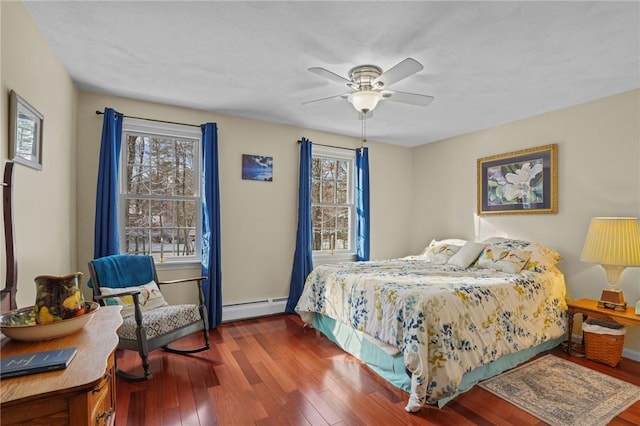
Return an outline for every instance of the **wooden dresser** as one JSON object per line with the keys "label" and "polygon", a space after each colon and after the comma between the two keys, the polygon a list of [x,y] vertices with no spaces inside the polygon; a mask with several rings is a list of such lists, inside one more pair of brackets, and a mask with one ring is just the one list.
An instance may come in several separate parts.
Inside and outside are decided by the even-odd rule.
{"label": "wooden dresser", "polygon": [[68,425],[72,426],[89,425],[115,425],[116,381],[114,363],[118,337],[116,333],[122,322],[118,306],[106,306],[99,309],[89,323],[80,331],[71,335],[56,339],[38,342],[18,342],[2,336],[0,351],[2,357],[32,352],[68,347],[77,347],[78,353],[66,369],[0,380],[0,412],[2,425]]}

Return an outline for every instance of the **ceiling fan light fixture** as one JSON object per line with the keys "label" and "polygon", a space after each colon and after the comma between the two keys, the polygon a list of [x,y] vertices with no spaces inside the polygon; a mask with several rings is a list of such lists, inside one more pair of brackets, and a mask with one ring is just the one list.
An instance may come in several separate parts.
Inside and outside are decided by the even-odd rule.
{"label": "ceiling fan light fixture", "polygon": [[368,90],[363,90],[352,93],[348,95],[348,100],[358,112],[370,112],[376,107],[378,103],[382,98],[382,96],[380,92]]}

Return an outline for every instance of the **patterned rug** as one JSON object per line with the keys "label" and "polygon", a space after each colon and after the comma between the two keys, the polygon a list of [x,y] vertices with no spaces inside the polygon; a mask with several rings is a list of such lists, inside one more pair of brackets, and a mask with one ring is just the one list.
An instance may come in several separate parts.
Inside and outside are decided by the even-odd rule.
{"label": "patterned rug", "polygon": [[640,399],[640,387],[598,372],[552,355],[547,355],[538,359],[480,383],[479,386],[520,408],[552,426],[594,426],[605,425],[618,414]]}

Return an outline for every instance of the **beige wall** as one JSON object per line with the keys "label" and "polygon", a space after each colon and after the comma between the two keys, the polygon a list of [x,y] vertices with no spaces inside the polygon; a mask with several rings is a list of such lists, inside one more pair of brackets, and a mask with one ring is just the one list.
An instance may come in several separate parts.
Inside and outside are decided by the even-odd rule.
{"label": "beige wall", "polygon": [[[17,301],[19,306],[32,305],[35,300],[35,286],[33,278],[41,274],[61,275],[76,271],[75,158],[75,116],[76,90],[70,78],[35,25],[21,2],[0,2],[1,20],[1,55],[0,138],[0,161],[3,170],[8,156],[8,105],[9,91],[14,90],[44,116],[43,137],[43,170],[39,171],[17,164],[14,168],[14,186],[13,191],[15,240],[18,263],[18,288]],[[0,268],[2,287],[5,281],[6,265],[4,246],[4,232],[2,227],[0,234],[2,241]]]}
{"label": "beige wall", "polygon": [[[221,217],[223,304],[227,305],[288,296],[297,225],[297,193],[299,150],[297,140],[304,136],[316,143],[348,147],[360,146],[357,139],[253,120],[84,92],[80,92],[77,112],[78,130],[78,245],[77,265],[83,272],[93,253],[93,234],[97,169],[102,121],[102,116],[96,116],[95,112],[109,106],[126,115],[196,124],[212,121],[218,123]],[[371,210],[372,222],[372,258],[402,257],[409,249],[408,236],[411,196],[411,149],[371,142],[370,149],[372,200]],[[274,182],[260,182],[241,179],[241,154],[265,155],[274,157]],[[189,275],[195,271],[160,270],[161,279]],[[178,299],[179,293],[168,297]]]}
{"label": "beige wall", "polygon": [[[412,220],[414,227],[411,245],[414,252],[424,248],[431,238],[458,237],[469,239],[483,239],[492,235],[502,235],[539,241],[558,250],[565,259],[559,266],[566,275],[569,297],[574,298],[598,298],[602,288],[606,283],[604,273],[600,266],[581,262],[579,258],[590,219],[595,216],[640,216],[640,89],[595,101],[415,148],[413,159],[414,203]],[[477,159],[488,156],[544,145],[558,143],[559,187],[559,213],[550,215],[475,216],[477,196],[476,183]],[[640,268],[629,268],[623,275],[620,285],[628,302],[635,304],[640,298]],[[640,352],[640,330],[633,328],[628,331],[625,347]]]}

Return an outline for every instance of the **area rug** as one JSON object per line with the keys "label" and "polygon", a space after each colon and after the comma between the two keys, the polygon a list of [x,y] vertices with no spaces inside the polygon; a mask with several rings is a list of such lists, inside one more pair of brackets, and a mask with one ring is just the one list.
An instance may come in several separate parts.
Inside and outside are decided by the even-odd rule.
{"label": "area rug", "polygon": [[482,382],[478,385],[552,426],[596,426],[605,425],[621,412],[640,399],[640,387],[601,373],[552,355],[547,355]]}

